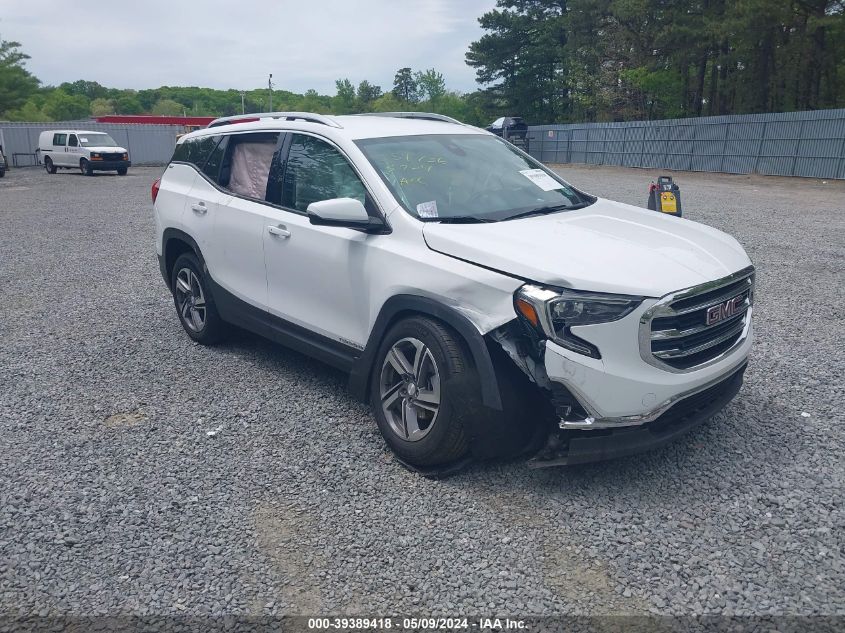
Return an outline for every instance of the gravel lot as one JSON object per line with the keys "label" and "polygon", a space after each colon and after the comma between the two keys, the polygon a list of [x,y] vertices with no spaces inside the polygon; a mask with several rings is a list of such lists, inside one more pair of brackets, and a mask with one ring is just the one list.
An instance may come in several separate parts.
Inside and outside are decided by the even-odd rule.
{"label": "gravel lot", "polygon": [[[195,345],[184,335],[157,268],[149,190],[159,168],[134,168],[126,178],[12,169],[0,186],[0,611],[27,614],[455,614],[845,614],[845,393],[844,323],[845,182],[676,173],[687,216],[735,234],[758,266],[757,340],[742,392],[724,412],[678,443],[647,455],[578,468],[529,471],[522,462],[481,464],[445,481],[428,481],[401,468],[388,452],[367,409],[347,396],[343,374],[245,333],[215,350]],[[652,172],[612,168],[564,167],[566,178],[590,192],[644,206]]]}

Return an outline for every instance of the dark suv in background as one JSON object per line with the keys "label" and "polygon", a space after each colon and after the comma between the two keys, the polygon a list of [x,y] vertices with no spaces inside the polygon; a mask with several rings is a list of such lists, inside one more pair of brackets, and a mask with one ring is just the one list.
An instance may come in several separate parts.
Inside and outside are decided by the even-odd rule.
{"label": "dark suv in background", "polygon": [[526,143],[528,127],[524,120],[520,117],[500,117],[484,129],[506,139],[513,143],[518,145]]}

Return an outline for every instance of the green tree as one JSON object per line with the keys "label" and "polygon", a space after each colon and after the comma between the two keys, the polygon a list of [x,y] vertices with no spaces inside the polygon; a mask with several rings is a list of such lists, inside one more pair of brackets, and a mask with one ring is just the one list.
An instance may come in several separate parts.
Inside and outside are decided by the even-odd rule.
{"label": "green tree", "polygon": [[393,92],[389,92],[382,95],[374,101],[372,103],[371,110],[374,112],[390,112],[401,111],[408,106],[407,102],[400,101]]}
{"label": "green tree", "polygon": [[24,68],[24,63],[30,57],[20,50],[19,42],[0,40],[0,114],[22,107],[26,103],[30,96],[36,92],[40,82]]}
{"label": "green tree", "polygon": [[42,109],[45,114],[55,121],[71,120],[75,120],[87,118],[90,113],[90,103],[87,98],[80,95],[69,95],[60,89],[54,89],[47,98]]}
{"label": "green tree", "polygon": [[91,116],[102,116],[112,114],[115,112],[115,107],[112,100],[104,98],[96,98],[91,103]]}
{"label": "green tree", "polygon": [[358,106],[361,111],[366,111],[370,109],[372,105],[372,103],[382,95],[382,88],[377,85],[370,84],[367,80],[364,80],[359,83],[357,91],[357,96]]}
{"label": "green tree", "polygon": [[356,103],[356,93],[355,88],[349,79],[338,79],[335,83],[337,92],[336,96],[333,100],[333,111],[338,114],[348,114],[354,111]]}
{"label": "green tree", "polygon": [[412,68],[406,67],[398,70],[395,75],[393,93],[400,102],[411,103],[415,103],[419,101],[418,87],[411,69]]}
{"label": "green tree", "polygon": [[185,110],[184,105],[171,99],[160,99],[153,107],[150,114],[161,116],[179,116],[183,114]]}
{"label": "green tree", "polygon": [[428,100],[431,105],[435,105],[446,93],[446,83],[443,75],[433,68],[422,72],[416,72],[414,76],[415,82],[418,87],[418,92],[422,94]]}
{"label": "green tree", "polygon": [[136,95],[124,93],[124,94],[114,100],[115,109],[118,114],[140,114],[146,111]]}
{"label": "green tree", "polygon": [[77,95],[82,96],[92,101],[99,98],[105,98],[108,94],[108,90],[97,82],[80,79],[74,82],[64,82],[57,87],[69,95],[75,96]]}

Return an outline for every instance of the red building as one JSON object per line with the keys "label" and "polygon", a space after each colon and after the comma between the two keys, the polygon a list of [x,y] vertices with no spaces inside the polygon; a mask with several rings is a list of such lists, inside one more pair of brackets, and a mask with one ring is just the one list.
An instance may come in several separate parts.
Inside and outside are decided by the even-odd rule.
{"label": "red building", "polygon": [[167,116],[145,115],[107,115],[105,116],[94,117],[94,120],[99,123],[143,124],[172,125],[184,126],[186,132],[206,127],[216,117],[188,116]]}

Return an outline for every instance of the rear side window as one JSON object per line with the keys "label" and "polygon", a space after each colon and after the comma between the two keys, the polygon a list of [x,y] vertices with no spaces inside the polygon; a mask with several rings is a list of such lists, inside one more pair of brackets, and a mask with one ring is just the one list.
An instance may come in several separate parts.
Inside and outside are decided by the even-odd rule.
{"label": "rear side window", "polygon": [[[279,138],[279,132],[257,132],[228,135],[223,152],[218,181],[220,185],[237,195],[262,201],[266,200],[267,184]],[[213,155],[209,160],[209,166],[217,158]]]}
{"label": "rear side window", "polygon": [[215,135],[188,139],[176,146],[172,161],[188,163],[193,165],[201,169],[221,139],[221,135]]}
{"label": "rear side window", "polygon": [[294,134],[289,151],[282,189],[282,205],[303,212],[313,202],[343,197],[354,198],[366,205],[366,189],[354,170],[342,154],[335,148],[326,142],[311,136]]}
{"label": "rear side window", "polygon": [[65,146],[67,138],[66,134],[55,133],[53,137],[53,146]]}

